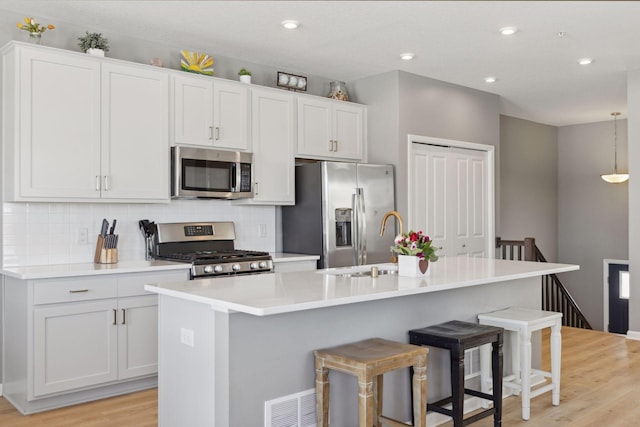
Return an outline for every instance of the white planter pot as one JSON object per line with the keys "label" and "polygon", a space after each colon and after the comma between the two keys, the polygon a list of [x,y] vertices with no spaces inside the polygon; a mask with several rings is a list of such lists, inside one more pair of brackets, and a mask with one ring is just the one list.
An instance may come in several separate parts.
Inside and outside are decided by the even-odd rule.
{"label": "white planter pot", "polygon": [[105,55],[104,50],[100,49],[97,49],[91,48],[86,51],[87,54],[95,56],[104,57]]}
{"label": "white planter pot", "polygon": [[249,75],[241,75],[239,76],[240,82],[250,84],[251,82],[251,76]]}
{"label": "white planter pot", "polygon": [[426,263],[427,267],[424,274],[420,269],[420,263],[421,259],[415,256],[398,255],[398,276],[415,277],[423,277],[429,275],[428,264],[428,260],[422,260],[423,264]]}

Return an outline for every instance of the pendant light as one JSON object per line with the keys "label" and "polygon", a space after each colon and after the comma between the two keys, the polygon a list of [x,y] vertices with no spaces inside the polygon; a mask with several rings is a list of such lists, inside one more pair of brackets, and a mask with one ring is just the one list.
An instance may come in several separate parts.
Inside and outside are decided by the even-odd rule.
{"label": "pendant light", "polygon": [[614,174],[604,174],[600,176],[605,182],[616,184],[625,182],[630,178],[628,173],[619,174],[617,168],[617,117],[622,113],[616,112],[610,113],[614,118]]}

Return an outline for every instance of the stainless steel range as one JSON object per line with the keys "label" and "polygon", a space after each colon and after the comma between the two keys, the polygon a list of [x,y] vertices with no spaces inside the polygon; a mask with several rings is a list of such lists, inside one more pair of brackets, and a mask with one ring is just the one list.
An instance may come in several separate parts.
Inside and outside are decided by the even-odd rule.
{"label": "stainless steel range", "polygon": [[271,256],[266,252],[234,249],[235,231],[233,222],[191,222],[189,223],[172,223],[156,224],[152,254],[152,258],[181,262],[192,263],[191,278],[193,279],[245,274],[268,273],[273,271],[273,264]]}

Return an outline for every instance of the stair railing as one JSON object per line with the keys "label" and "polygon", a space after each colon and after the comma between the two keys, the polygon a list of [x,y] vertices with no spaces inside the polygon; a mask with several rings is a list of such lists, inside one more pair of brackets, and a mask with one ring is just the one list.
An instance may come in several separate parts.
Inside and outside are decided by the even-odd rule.
{"label": "stair railing", "polygon": [[[574,299],[560,280],[556,274],[542,275],[542,309],[548,311],[563,312],[563,317],[562,322],[564,326],[568,326],[588,329],[592,329],[592,327],[582,312]],[[496,257],[501,259],[527,261],[542,262],[548,262],[535,243],[535,238],[526,238],[522,241],[510,240],[503,240],[498,237],[496,240]]]}

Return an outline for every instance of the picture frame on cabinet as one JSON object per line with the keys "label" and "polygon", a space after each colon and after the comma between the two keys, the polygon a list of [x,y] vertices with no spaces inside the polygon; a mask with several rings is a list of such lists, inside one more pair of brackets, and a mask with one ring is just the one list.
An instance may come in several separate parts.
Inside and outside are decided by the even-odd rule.
{"label": "picture frame on cabinet", "polygon": [[277,74],[277,86],[287,88],[290,90],[299,91],[307,91],[307,77],[305,76],[296,75],[279,71]]}

